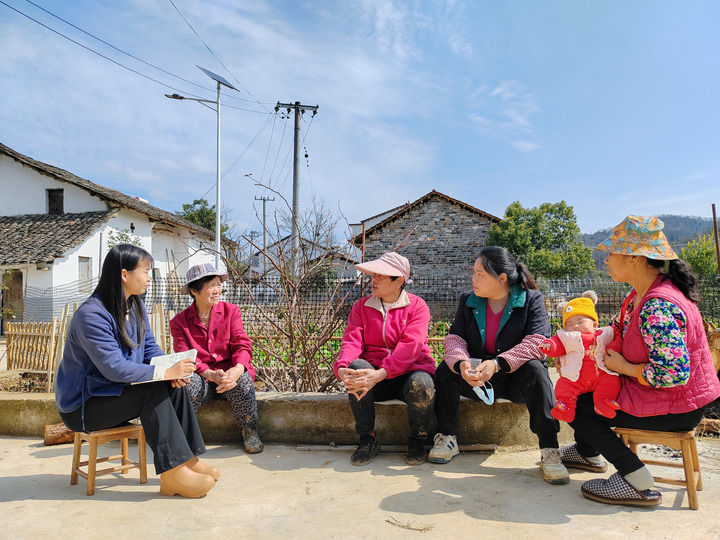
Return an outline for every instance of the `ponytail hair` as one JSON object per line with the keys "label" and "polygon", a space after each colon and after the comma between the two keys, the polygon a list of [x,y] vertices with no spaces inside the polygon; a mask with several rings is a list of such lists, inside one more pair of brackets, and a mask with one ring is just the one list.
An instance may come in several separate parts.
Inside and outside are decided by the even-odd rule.
{"label": "ponytail hair", "polygon": [[481,249],[477,258],[481,263],[486,272],[497,279],[504,272],[507,276],[509,286],[517,285],[524,290],[530,290],[537,289],[536,283],[532,275],[526,266],[522,263],[517,261],[507,249],[499,246],[486,246]]}
{"label": "ponytail hair", "polygon": [[[667,261],[668,262],[667,269],[664,274],[663,280],[669,279],[683,294],[688,299],[697,304],[700,300],[697,275],[693,271],[689,264],[680,258]],[[663,270],[665,265],[666,260],[647,259],[649,266]]]}
{"label": "ponytail hair", "polygon": [[[121,343],[128,348],[135,348],[143,341],[146,329],[144,312],[139,295],[132,295],[126,299],[122,280],[122,270],[132,271],[136,269],[141,262],[148,262],[152,266],[152,256],[142,248],[129,244],[118,244],[109,251],[104,260],[100,278],[97,286],[93,294],[99,296],[105,307],[116,322]],[[138,334],[138,343],[133,342],[128,333],[126,317],[128,315],[136,322]]]}

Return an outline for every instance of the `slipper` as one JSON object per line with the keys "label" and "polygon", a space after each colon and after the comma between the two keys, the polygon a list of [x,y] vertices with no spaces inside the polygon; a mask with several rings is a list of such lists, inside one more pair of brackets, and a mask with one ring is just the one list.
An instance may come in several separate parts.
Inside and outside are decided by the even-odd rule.
{"label": "slipper", "polygon": [[575,443],[560,447],[560,454],[562,462],[566,467],[585,470],[592,472],[601,473],[605,472],[608,468],[607,462],[603,461],[601,465],[594,464],[582,455],[577,449],[577,444]]}
{"label": "slipper", "polygon": [[581,488],[583,496],[589,499],[608,504],[616,504],[634,506],[658,506],[662,501],[662,497],[659,492],[649,489],[638,491],[632,486],[618,473],[615,473],[607,479],[594,479],[583,483]]}
{"label": "slipper", "polygon": [[485,403],[488,405],[492,405],[494,402],[494,391],[491,384],[488,380],[483,386],[477,386],[473,387],[473,390],[478,397]]}

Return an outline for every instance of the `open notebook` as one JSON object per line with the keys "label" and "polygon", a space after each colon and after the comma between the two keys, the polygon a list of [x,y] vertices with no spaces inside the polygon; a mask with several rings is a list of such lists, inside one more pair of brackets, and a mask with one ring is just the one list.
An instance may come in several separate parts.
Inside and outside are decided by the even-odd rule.
{"label": "open notebook", "polygon": [[[158,356],[152,358],[149,365],[154,366],[159,366],[168,369],[177,362],[183,359],[189,358],[195,361],[197,354],[197,349],[190,349],[186,351]],[[150,379],[152,380],[130,383],[133,384],[141,384],[160,381],[163,380],[171,380],[169,379]],[[189,377],[185,378],[189,380]]]}

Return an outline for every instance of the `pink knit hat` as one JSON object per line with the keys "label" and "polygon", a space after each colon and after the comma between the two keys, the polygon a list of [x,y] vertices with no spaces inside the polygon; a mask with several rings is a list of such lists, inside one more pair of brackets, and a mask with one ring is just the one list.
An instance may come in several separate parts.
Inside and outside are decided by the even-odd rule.
{"label": "pink knit hat", "polygon": [[410,277],[410,264],[407,258],[395,252],[387,252],[377,259],[354,265],[356,269],[366,274],[378,274],[382,275],[403,277],[406,284],[412,284]]}

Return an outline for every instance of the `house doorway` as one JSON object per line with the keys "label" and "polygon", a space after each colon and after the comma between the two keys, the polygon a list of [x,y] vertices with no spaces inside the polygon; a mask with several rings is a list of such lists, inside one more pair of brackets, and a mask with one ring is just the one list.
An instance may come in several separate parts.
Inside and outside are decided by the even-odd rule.
{"label": "house doorway", "polygon": [[23,275],[21,270],[16,269],[14,270],[7,270],[3,273],[2,278],[0,296],[0,334],[5,334],[5,322],[18,322],[22,321],[23,315]]}

